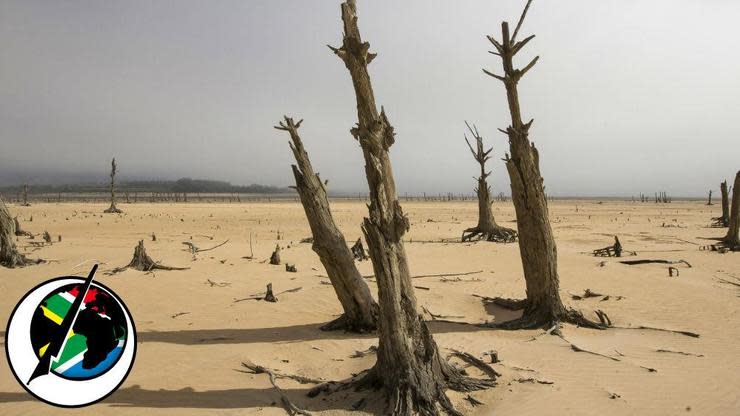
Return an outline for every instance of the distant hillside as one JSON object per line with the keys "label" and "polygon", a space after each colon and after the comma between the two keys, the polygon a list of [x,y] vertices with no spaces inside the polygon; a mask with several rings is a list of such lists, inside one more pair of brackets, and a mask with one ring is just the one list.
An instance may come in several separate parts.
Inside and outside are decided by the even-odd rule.
{"label": "distant hillside", "polygon": [[[225,181],[208,180],[202,179],[181,178],[175,181],[156,180],[125,181],[115,186],[119,192],[150,192],[165,193],[169,192],[188,193],[240,193],[269,194],[292,193],[292,189],[285,187],[278,187],[255,184],[244,186],[234,185]],[[75,193],[104,192],[108,190],[108,184],[74,184],[52,185],[30,185],[29,194],[50,193]],[[22,190],[22,185],[0,187],[0,192],[14,195]]]}

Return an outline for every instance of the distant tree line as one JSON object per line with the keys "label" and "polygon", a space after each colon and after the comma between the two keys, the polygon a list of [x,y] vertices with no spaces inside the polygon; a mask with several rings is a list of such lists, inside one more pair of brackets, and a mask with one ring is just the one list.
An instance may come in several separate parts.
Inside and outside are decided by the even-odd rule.
{"label": "distant tree line", "polygon": [[[290,193],[294,192],[290,188],[270,186],[255,184],[244,186],[233,185],[225,181],[186,178],[182,178],[175,181],[167,180],[146,180],[122,182],[116,185],[120,192],[146,192],[165,193],[169,192],[178,193],[245,193],[268,194]],[[108,184],[76,184],[54,185],[37,185],[29,186],[29,193],[85,193],[104,192],[108,191]],[[0,192],[10,196],[23,191],[23,185],[0,187]]]}

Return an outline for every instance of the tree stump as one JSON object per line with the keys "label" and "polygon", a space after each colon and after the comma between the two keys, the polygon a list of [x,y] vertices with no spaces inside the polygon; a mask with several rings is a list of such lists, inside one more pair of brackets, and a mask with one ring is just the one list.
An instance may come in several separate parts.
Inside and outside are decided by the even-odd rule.
{"label": "tree stump", "polygon": [[291,138],[290,147],[297,163],[292,168],[298,193],[312,232],[312,249],[317,253],[327,273],[344,312],[340,317],[321,327],[322,330],[336,330],[340,329],[356,332],[366,332],[376,329],[377,305],[372,296],[368,286],[358,270],[353,260],[354,246],[351,253],[344,236],[335,223],[331,212],[326,190],[327,182],[322,180],[314,171],[308,155],[298,132],[302,120],[296,123],[286,115],[276,128],[288,132]]}
{"label": "tree stump", "polygon": [[487,183],[487,177],[492,173],[486,171],[485,166],[486,162],[490,159],[490,154],[493,149],[484,150],[482,137],[475,126],[471,127],[466,121],[467,128],[476,140],[476,146],[475,150],[465,134],[464,136],[465,140],[474,158],[480,167],[480,175],[477,179],[477,186],[475,190],[478,198],[479,212],[478,226],[470,228],[464,230],[461,238],[462,242],[471,241],[475,239],[482,239],[487,241],[507,243],[516,241],[517,234],[514,230],[504,227],[498,225],[494,218],[491,207],[492,202],[491,197],[491,191],[490,187]]}
{"label": "tree stump", "polygon": [[354,245],[351,247],[351,251],[354,259],[361,261],[369,259],[369,256],[367,255],[364,247],[361,238],[358,238]]}
{"label": "tree stump", "polygon": [[134,250],[132,260],[125,266],[113,270],[112,273],[117,273],[126,269],[130,268],[141,271],[164,270],[187,270],[188,268],[171,267],[162,265],[155,261],[147,254],[143,240],[140,240]]}
{"label": "tree stump", "polygon": [[269,263],[273,265],[279,265],[281,264],[280,253],[281,249],[279,245],[276,245],[276,247],[272,254],[270,258]]}
{"label": "tree stump", "polygon": [[13,218],[15,229],[14,235],[19,236],[26,236],[32,239],[33,235],[33,234],[24,230],[22,230],[17,216]]}
{"label": "tree stump", "polygon": [[263,299],[264,300],[268,302],[276,302],[278,301],[277,297],[273,294],[272,285],[271,283],[268,283],[266,287],[266,293]]}

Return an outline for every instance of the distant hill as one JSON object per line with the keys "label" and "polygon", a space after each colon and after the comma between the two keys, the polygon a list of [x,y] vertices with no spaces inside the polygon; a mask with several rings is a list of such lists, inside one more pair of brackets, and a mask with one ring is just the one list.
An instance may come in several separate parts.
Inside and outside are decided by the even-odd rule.
{"label": "distant hill", "polygon": [[[239,193],[270,194],[293,193],[292,189],[285,187],[278,187],[255,184],[245,186],[233,185],[229,182],[203,179],[182,178],[175,181],[167,180],[148,180],[126,181],[119,183],[116,187],[119,192],[151,192],[164,193],[168,192],[187,193]],[[29,185],[29,194],[50,193],[73,193],[104,192],[108,190],[108,184],[95,183],[97,184],[89,184]],[[0,186],[0,192],[13,195],[21,191],[23,185]]]}

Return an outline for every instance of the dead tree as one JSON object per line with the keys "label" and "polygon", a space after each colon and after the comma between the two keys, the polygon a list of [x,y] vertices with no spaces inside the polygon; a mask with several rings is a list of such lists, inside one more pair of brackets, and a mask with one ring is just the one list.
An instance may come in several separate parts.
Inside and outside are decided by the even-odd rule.
{"label": "dead tree", "polygon": [[708,201],[706,205],[710,206],[713,205],[712,202],[712,191],[711,189],[709,190]]}
{"label": "dead tree", "polygon": [[23,206],[30,206],[30,204],[28,201],[28,184],[24,184],[23,187],[22,195],[23,197]]}
{"label": "dead tree", "polygon": [[280,253],[281,249],[279,245],[279,243],[271,255],[269,262],[272,265],[280,265],[281,263]]}
{"label": "dead tree", "polygon": [[[343,43],[339,48],[330,47],[343,62],[351,75],[357,104],[358,123],[350,132],[360,144],[365,162],[365,171],[369,189],[369,217],[364,218],[362,228],[368,247],[378,285],[379,307],[378,328],[379,344],[376,365],[347,385],[382,387],[387,403],[387,414],[400,415],[422,414],[437,415],[439,406],[450,414],[458,414],[445,392],[448,388],[465,391],[487,387],[494,384],[494,380],[477,380],[466,377],[460,370],[449,364],[441,354],[423,318],[417,311],[417,304],[402,238],[409,228],[409,220],[404,214],[399,203],[393,177],[389,150],[395,139],[393,129],[383,109],[378,112],[367,66],[377,55],[369,52],[369,43],[362,41],[358,27],[355,0],[346,0],[341,6],[343,25]],[[330,385],[318,390],[325,391],[334,388]]]}
{"label": "dead tree", "polygon": [[110,182],[111,204],[109,208],[104,211],[104,213],[121,213],[122,211],[117,208],[116,204],[115,181],[115,177],[117,170],[117,166],[114,158],[113,157],[111,164]]}
{"label": "dead tree", "polygon": [[164,270],[186,270],[189,268],[184,268],[165,266],[153,260],[147,253],[145,249],[143,240],[140,240],[134,250],[132,259],[128,265],[114,269],[110,274],[115,274],[129,268],[141,271]]}
{"label": "dead tree", "polygon": [[464,136],[465,140],[474,158],[480,167],[480,175],[477,179],[477,186],[475,190],[478,197],[479,215],[478,223],[476,227],[465,229],[462,234],[462,242],[471,241],[476,238],[483,239],[488,241],[508,243],[516,241],[516,233],[514,230],[504,227],[498,225],[494,218],[491,207],[491,189],[487,182],[487,177],[492,173],[486,171],[485,166],[486,162],[490,159],[490,154],[493,149],[484,150],[482,137],[475,126],[471,127],[466,120],[466,126],[477,142],[475,150],[465,134]]}
{"label": "dead tree", "polygon": [[16,235],[16,228],[14,219],[11,216],[2,198],[0,196],[0,265],[11,268],[20,267],[37,262],[28,259],[22,254],[18,250],[15,244],[14,239]]}
{"label": "dead tree", "polygon": [[372,297],[369,287],[355,265],[353,255],[348,246],[344,236],[335,223],[330,208],[326,188],[327,182],[321,180],[319,174],[315,173],[298,131],[302,120],[295,123],[292,118],[286,117],[274,128],[289,132],[291,140],[289,144],[298,165],[291,165],[296,184],[295,188],[298,193],[311,229],[313,238],[312,249],[319,257],[327,273],[344,312],[339,318],[321,327],[324,331],[341,329],[357,332],[371,331],[376,329],[377,313],[377,305]]}
{"label": "dead tree", "polygon": [[714,221],[713,226],[722,227],[727,227],[729,224],[729,213],[730,209],[729,204],[729,197],[728,192],[727,181],[723,181],[720,186],[721,194],[721,201],[722,215],[721,217],[713,218]]}
{"label": "dead tree", "polygon": [[565,321],[588,327],[602,328],[602,325],[585,319],[581,313],[565,308],[559,295],[559,278],[557,268],[557,250],[548,216],[548,207],[539,165],[539,153],[534,144],[529,141],[528,134],[533,121],[523,123],[517,87],[519,80],[538,62],[539,55],[521,69],[514,68],[513,58],[528,43],[533,39],[534,34],[517,42],[517,36],[530,4],[529,0],[512,35],[510,35],[508,22],[502,22],[502,37],[500,42],[491,36],[487,37],[496,49],[493,53],[502,59],[504,75],[498,75],[483,69],[486,74],[502,82],[505,88],[512,123],[503,132],[508,136],[511,155],[507,154],[505,160],[511,182],[512,198],[516,212],[520,251],[526,285],[526,301],[521,303],[524,308],[522,317],[505,323],[491,325],[506,329],[551,327],[559,321]]}
{"label": "dead tree", "polygon": [[14,231],[15,236],[25,236],[31,238],[33,238],[33,234],[29,232],[22,229],[18,220],[18,219],[17,215],[13,220],[15,229],[15,233]]}
{"label": "dead tree", "polygon": [[736,251],[740,250],[740,236],[739,232],[740,226],[740,171],[738,171],[735,178],[732,195],[732,203],[730,209],[728,227],[728,231],[723,240],[723,243],[725,247],[731,250]]}
{"label": "dead tree", "polygon": [[367,255],[364,247],[361,238],[358,238],[354,245],[351,247],[351,251],[353,256],[355,260],[361,261],[369,259],[369,256]]}

